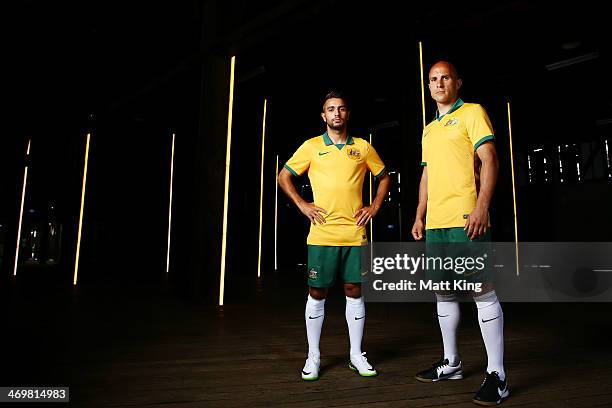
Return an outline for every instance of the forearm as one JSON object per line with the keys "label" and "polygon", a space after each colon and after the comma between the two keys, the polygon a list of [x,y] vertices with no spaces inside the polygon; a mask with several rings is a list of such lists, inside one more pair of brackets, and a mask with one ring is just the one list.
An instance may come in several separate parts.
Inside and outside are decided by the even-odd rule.
{"label": "forearm", "polygon": [[488,210],[495,189],[499,168],[497,157],[492,157],[482,161],[482,165],[480,173],[480,188],[477,200],[476,207],[483,210]]}
{"label": "forearm", "polygon": [[390,189],[391,185],[391,177],[387,174],[381,178],[379,182],[376,195],[371,205],[375,211],[378,211],[382,205],[382,204]]}

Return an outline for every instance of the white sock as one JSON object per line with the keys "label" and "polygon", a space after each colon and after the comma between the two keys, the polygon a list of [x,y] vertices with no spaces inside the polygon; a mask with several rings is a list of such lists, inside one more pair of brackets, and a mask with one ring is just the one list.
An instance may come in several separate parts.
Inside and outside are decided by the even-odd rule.
{"label": "white sock", "polygon": [[449,360],[449,364],[452,366],[456,366],[460,361],[457,348],[457,330],[460,319],[460,314],[459,303],[455,295],[440,295],[436,294],[437,302],[437,312],[442,336],[444,352],[444,358]]}
{"label": "white sock", "polygon": [[479,323],[488,358],[487,373],[497,371],[501,380],[505,380],[505,373],[503,361],[504,352],[503,329],[503,325],[504,319],[502,309],[494,290],[483,295],[474,298],[477,306]]}
{"label": "white sock", "polygon": [[345,313],[348,326],[350,342],[350,355],[362,355],[361,346],[364,328],[365,318],[365,305],[362,297],[356,298],[346,297],[346,311]]}
{"label": "white sock", "polygon": [[308,295],[305,311],[305,317],[307,336],[309,351],[309,356],[313,356],[320,359],[320,352],[319,345],[322,327],[325,313],[324,311],[325,299],[317,300]]}

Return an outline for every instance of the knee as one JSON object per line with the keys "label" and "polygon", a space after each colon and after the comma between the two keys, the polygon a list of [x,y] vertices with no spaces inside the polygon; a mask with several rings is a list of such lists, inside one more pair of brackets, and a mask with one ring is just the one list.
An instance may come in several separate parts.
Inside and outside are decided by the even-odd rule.
{"label": "knee", "polygon": [[487,282],[482,285],[479,292],[475,292],[473,291],[471,292],[471,296],[475,299],[490,293],[490,292],[494,291],[494,287],[493,283],[489,282]]}
{"label": "knee", "polygon": [[361,296],[361,285],[357,284],[345,284],[344,287],[345,296],[353,298],[360,298]]}
{"label": "knee", "polygon": [[458,298],[456,294],[452,292],[448,291],[436,291],[435,294],[437,302],[457,302]]}
{"label": "knee", "polygon": [[327,289],[325,288],[318,288],[310,287],[309,289],[309,293],[312,298],[318,300],[322,300],[326,298],[327,294]]}
{"label": "knee", "polygon": [[473,297],[474,300],[478,309],[484,308],[498,304],[499,306],[499,300],[495,291],[496,290],[490,290],[486,292]]}

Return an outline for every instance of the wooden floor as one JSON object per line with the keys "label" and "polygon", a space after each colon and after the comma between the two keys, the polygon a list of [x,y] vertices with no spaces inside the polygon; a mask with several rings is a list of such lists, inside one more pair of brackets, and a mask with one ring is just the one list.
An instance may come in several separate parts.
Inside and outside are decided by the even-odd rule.
{"label": "wooden floor", "polygon": [[[254,295],[234,300],[221,313],[216,308],[186,303],[162,290],[88,290],[73,296],[69,294],[14,293],[2,299],[2,351],[7,357],[2,364],[2,386],[70,386],[72,407],[221,407],[268,406],[314,407],[323,406],[429,407],[472,407],[471,399],[482,381],[486,360],[473,303],[463,304],[459,343],[466,374],[465,380],[427,384],[414,380],[415,372],[430,365],[442,352],[434,304],[368,304],[364,349],[381,374],[375,378],[360,378],[347,368],[348,338],[344,316],[344,298],[336,291],[328,300],[322,338],[322,370],[319,382],[301,382],[300,373],[307,351],[303,318],[305,295],[300,284],[287,287],[272,285],[256,292],[254,287],[244,289]],[[612,353],[608,334],[612,326],[611,304],[505,304],[506,338],[506,364],[511,394],[504,407],[612,407]]]}

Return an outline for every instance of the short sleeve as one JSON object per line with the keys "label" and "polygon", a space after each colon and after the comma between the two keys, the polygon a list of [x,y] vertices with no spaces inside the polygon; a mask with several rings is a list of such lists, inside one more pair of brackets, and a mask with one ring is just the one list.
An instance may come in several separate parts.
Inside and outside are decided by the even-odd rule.
{"label": "short sleeve", "polygon": [[494,134],[490,120],[484,108],[479,105],[475,105],[471,113],[468,118],[466,123],[468,135],[475,150],[486,141],[494,140]]}
{"label": "short sleeve", "polygon": [[366,164],[368,168],[375,177],[379,177],[383,174],[385,170],[385,166],[373,146],[368,144],[368,152],[366,158]]}
{"label": "short sleeve", "polygon": [[421,146],[422,150],[422,154],[421,165],[423,166],[427,166],[427,156],[426,151],[427,153],[426,145],[423,141],[425,134],[426,129],[424,129],[422,139]]}
{"label": "short sleeve", "polygon": [[311,160],[311,150],[309,147],[307,142],[304,142],[296,151],[290,159],[286,162],[287,163],[283,166],[295,176],[300,176],[307,171],[310,166]]}

